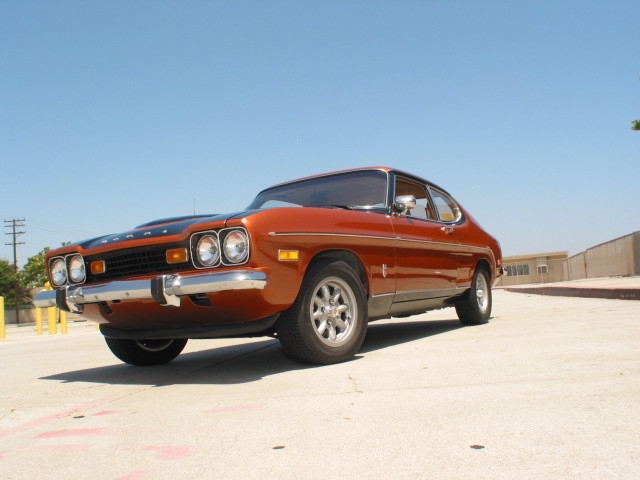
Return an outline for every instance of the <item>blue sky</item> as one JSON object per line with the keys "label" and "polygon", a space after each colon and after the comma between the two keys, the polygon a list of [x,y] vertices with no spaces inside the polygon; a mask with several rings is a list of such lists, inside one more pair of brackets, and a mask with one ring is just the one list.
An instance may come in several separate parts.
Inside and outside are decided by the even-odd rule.
{"label": "blue sky", "polygon": [[[271,184],[316,173],[369,165],[388,165],[419,174],[446,188],[483,226],[500,240],[505,255],[567,250],[572,253],[640,229],[639,159],[640,132],[630,131],[631,120],[640,118],[640,3],[636,1],[164,1],[0,1],[0,220],[26,218],[26,234],[20,237],[19,264],[45,247],[123,230],[156,218],[194,213],[215,213],[243,209],[259,190]],[[11,237],[3,235],[0,257],[12,261]]]}

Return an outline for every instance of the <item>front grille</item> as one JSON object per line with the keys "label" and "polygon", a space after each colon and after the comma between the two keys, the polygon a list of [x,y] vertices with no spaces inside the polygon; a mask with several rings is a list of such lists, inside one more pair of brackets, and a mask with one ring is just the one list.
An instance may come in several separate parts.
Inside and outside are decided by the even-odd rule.
{"label": "front grille", "polygon": [[166,250],[173,248],[185,247],[184,245],[177,244],[173,245],[162,245],[158,246],[134,248],[106,253],[87,257],[85,262],[88,266],[92,261],[104,260],[106,265],[106,271],[102,274],[95,275],[88,271],[87,283],[107,281],[129,277],[153,274],[159,274],[177,270],[184,267],[190,267],[192,263],[186,262],[183,264],[167,264],[166,259]]}

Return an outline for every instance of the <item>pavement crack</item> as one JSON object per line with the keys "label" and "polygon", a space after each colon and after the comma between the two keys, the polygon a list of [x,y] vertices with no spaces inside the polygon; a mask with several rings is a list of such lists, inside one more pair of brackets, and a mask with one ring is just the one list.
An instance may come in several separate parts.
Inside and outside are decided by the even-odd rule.
{"label": "pavement crack", "polygon": [[356,393],[363,393],[363,392],[359,387],[356,379],[349,373],[348,375],[348,379],[351,381],[353,388],[353,392]]}

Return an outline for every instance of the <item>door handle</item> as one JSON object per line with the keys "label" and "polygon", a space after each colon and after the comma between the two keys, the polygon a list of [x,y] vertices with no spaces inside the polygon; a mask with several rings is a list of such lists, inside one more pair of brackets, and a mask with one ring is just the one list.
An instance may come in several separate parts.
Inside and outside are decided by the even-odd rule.
{"label": "door handle", "polygon": [[443,226],[442,228],[441,226],[441,231],[450,235],[453,235],[454,229],[452,226]]}

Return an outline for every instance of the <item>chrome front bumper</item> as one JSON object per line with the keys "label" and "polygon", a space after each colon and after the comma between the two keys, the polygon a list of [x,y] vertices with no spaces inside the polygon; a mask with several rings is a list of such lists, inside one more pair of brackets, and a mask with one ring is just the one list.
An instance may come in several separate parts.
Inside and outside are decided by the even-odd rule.
{"label": "chrome front bumper", "polygon": [[42,308],[56,306],[64,310],[75,313],[82,313],[84,304],[112,301],[140,299],[154,299],[159,305],[179,307],[181,300],[180,296],[210,293],[231,290],[264,289],[267,282],[267,274],[261,271],[251,270],[236,270],[223,272],[214,272],[190,275],[161,275],[152,279],[115,281],[101,284],[68,286],[59,290],[42,291],[34,299],[35,306]]}

